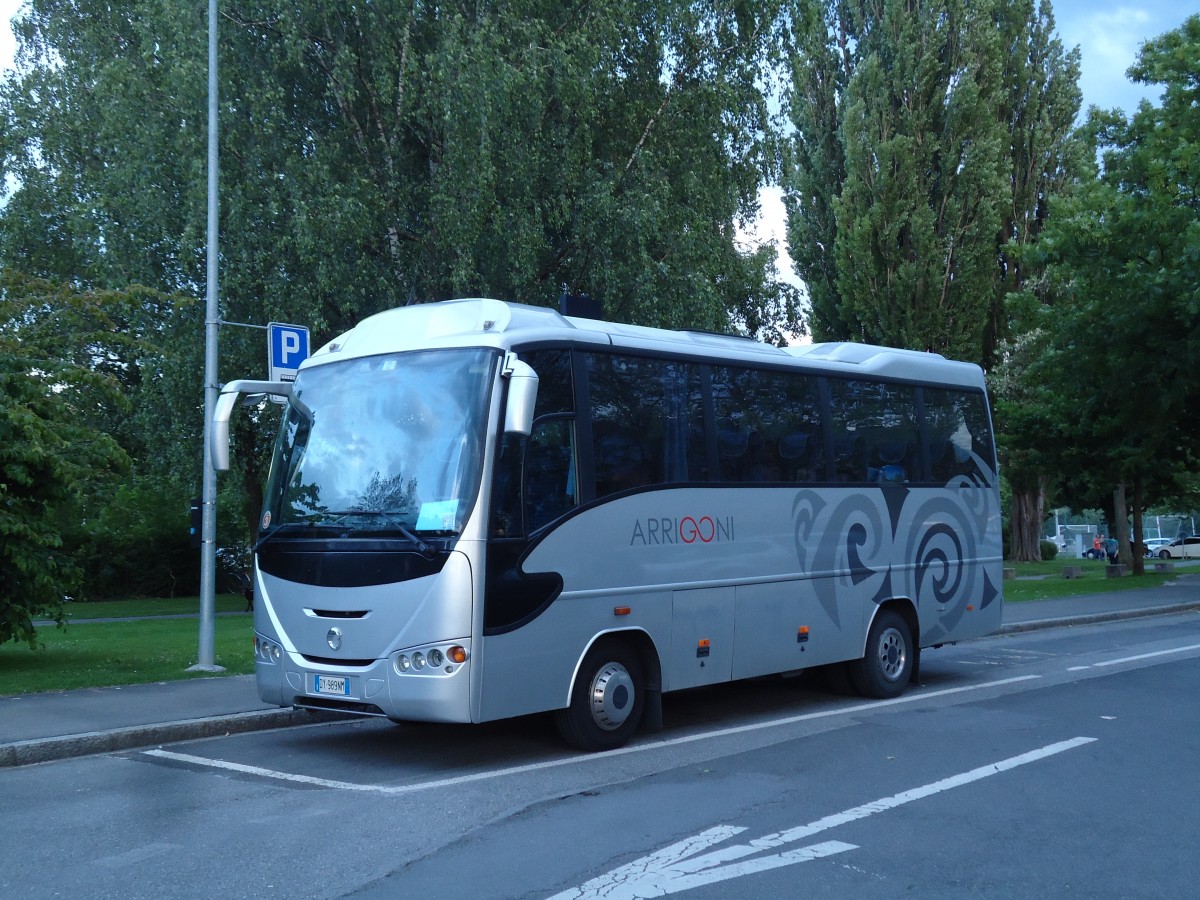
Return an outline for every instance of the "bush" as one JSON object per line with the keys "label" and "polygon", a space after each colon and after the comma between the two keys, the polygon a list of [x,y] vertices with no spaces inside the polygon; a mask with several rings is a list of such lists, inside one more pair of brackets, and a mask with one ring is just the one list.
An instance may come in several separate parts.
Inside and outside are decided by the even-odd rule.
{"label": "bush", "polygon": [[1047,540],[1042,540],[1040,543],[1040,552],[1042,561],[1053,561],[1056,557],[1058,553],[1058,547],[1054,542]]}

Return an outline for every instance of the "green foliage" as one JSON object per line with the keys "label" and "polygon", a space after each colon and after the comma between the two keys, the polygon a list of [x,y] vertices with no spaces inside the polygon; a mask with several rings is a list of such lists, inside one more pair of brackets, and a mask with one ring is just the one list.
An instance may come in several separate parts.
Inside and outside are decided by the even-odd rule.
{"label": "green foliage", "polygon": [[1040,549],[1041,559],[1048,562],[1054,560],[1058,553],[1058,547],[1053,541],[1043,540],[1040,543]]}
{"label": "green foliage", "polygon": [[[778,3],[607,1],[582,6],[537,0],[449,7],[411,3],[346,5],[328,0],[244,0],[223,5],[221,24],[221,291],[228,319],[302,321],[324,339],[382,308],[455,296],[482,295],[549,305],[566,285],[602,298],[613,319],[723,329],[732,323],[770,337],[796,326],[796,296],[775,283],[770,252],[742,253],[736,227],[754,217],[758,184],[776,165],[764,84],[776,49]],[[0,258],[37,274],[76,276],[100,284],[146,283],[169,293],[203,284],[205,21],[183,0],[141,0],[115,5],[69,0],[32,0],[20,28],[27,66],[5,87],[0,106],[7,127],[0,151],[21,185],[6,211]],[[227,358],[243,373],[262,350],[237,336]]]}
{"label": "green foliage", "polygon": [[[119,398],[114,376],[62,354],[56,337],[68,318],[82,325],[77,315],[86,303],[77,296],[0,272],[0,599],[0,644],[15,639],[36,647],[35,618],[48,617],[61,621],[61,600],[77,588],[79,571],[63,548],[61,519],[74,502],[75,492],[96,473],[121,467],[128,461],[115,440],[92,425],[96,408]],[[78,333],[86,347],[89,332]]]}
{"label": "green foliage", "polygon": [[1045,275],[1013,299],[1011,307],[1022,320],[1024,335],[1016,345],[1014,366],[1001,402],[1010,454],[1063,479],[1075,504],[1109,506],[1114,485],[1131,484],[1136,508],[1179,490],[1174,473],[1194,462],[1200,428],[1191,412],[1198,400],[1195,373],[1200,357],[1200,121],[1195,114],[1198,92],[1196,63],[1200,61],[1200,17],[1191,17],[1180,28],[1146,44],[1131,72],[1138,79],[1159,81],[1166,85],[1160,109],[1144,103],[1130,119],[1093,109],[1086,127],[1095,145],[1103,149],[1103,172],[1057,205],[1039,243],[1025,258]]}
{"label": "green foliage", "polygon": [[[47,506],[46,527],[51,529],[58,559],[69,560],[59,591],[80,598],[121,594],[157,594],[196,590],[198,554],[190,548],[186,532],[188,500],[196,491],[182,473],[198,469],[200,417],[193,398],[198,398],[195,353],[186,330],[172,331],[167,324],[186,325],[194,318],[194,302],[141,288],[118,291],[82,291],[5,271],[3,317],[0,332],[18,346],[22,365],[44,379],[41,389],[61,412],[52,428],[67,448],[67,485]],[[227,543],[238,539],[226,532]]]}
{"label": "green foliage", "polygon": [[1031,240],[1045,221],[1047,197],[1062,182],[1071,124],[1079,105],[1077,54],[1065,54],[1054,36],[1050,6],[985,0],[891,0],[871,4],[850,0],[802,0],[796,4],[792,116],[798,132],[787,171],[790,248],[811,296],[813,334],[821,340],[853,339],[930,350],[988,363],[1007,324],[996,314],[1005,289],[1021,279],[1004,248]]}

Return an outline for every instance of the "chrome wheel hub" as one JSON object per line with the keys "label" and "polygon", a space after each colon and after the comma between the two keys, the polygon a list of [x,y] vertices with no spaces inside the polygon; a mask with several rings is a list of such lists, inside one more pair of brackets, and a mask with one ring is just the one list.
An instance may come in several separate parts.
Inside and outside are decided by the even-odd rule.
{"label": "chrome wheel hub", "polygon": [[592,682],[590,692],[592,717],[596,725],[606,731],[616,730],[627,720],[633,709],[635,697],[633,680],[625,666],[615,662],[609,662],[600,668]]}
{"label": "chrome wheel hub", "polygon": [[888,628],[881,634],[879,645],[879,656],[881,672],[887,680],[893,682],[900,678],[905,668],[907,657],[904,641],[898,630],[894,628]]}

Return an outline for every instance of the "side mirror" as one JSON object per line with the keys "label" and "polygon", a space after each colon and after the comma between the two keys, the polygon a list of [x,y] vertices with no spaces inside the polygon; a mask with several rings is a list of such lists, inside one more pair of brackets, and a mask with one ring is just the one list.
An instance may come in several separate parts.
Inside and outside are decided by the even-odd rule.
{"label": "side mirror", "polygon": [[531,432],[539,380],[535,370],[511,353],[506,357],[503,374],[509,382],[504,424],[504,433],[513,433],[528,436]]}
{"label": "side mirror", "polygon": [[229,442],[230,418],[240,395],[245,394],[264,394],[273,396],[290,397],[293,384],[285,382],[237,380],[223,385],[214,410],[211,426],[210,445],[212,466],[215,471],[227,471],[230,463]]}

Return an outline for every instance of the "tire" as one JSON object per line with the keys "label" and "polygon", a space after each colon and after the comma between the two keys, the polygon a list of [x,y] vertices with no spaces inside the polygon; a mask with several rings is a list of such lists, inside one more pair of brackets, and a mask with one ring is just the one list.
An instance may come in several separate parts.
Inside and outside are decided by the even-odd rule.
{"label": "tire", "polygon": [[910,630],[903,617],[891,610],[881,610],[877,615],[869,631],[864,658],[847,663],[848,674],[854,686],[862,696],[879,699],[891,699],[903,693],[911,677],[914,660],[914,652]]}
{"label": "tire", "polygon": [[584,660],[571,694],[570,705],[556,714],[556,723],[563,738],[574,747],[590,752],[617,749],[630,740],[641,722],[645,700],[644,678],[640,661],[628,644],[611,640],[599,643],[590,650]]}
{"label": "tire", "polygon": [[1158,555],[1160,560],[1167,560],[1171,558],[1170,552],[1164,549],[1159,551]]}

